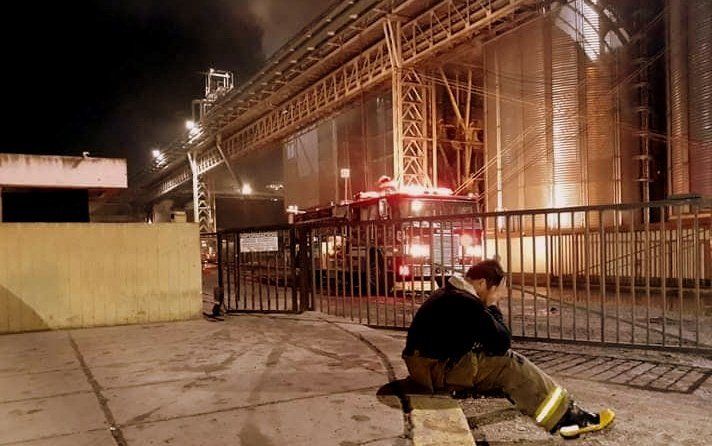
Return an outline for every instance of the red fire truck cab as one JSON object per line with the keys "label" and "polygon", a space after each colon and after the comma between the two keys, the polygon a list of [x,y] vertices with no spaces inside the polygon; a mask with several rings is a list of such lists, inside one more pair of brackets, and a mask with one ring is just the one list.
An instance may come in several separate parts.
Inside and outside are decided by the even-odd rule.
{"label": "red fire truck cab", "polygon": [[473,197],[455,196],[447,189],[423,190],[414,191],[376,192],[359,193],[354,200],[336,205],[305,210],[294,215],[294,222],[298,224],[314,224],[311,257],[315,275],[319,283],[340,293],[373,293],[377,295],[404,292],[429,292],[441,285],[445,279],[457,272],[461,273],[483,258],[482,229],[477,200]]}

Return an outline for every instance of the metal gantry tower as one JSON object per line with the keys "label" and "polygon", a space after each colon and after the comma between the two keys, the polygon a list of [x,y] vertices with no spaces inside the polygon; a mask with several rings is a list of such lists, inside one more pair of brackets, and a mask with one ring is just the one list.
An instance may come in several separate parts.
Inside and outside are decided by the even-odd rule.
{"label": "metal gantry tower", "polygon": [[[394,179],[398,185],[432,187],[434,183],[429,173],[428,153],[430,148],[436,144],[429,129],[429,112],[435,103],[431,87],[423,79],[415,68],[407,68],[403,67],[401,32],[401,22],[395,18],[388,18],[383,24],[385,38],[392,70],[393,129]],[[434,156],[431,160],[434,169],[437,169]]]}

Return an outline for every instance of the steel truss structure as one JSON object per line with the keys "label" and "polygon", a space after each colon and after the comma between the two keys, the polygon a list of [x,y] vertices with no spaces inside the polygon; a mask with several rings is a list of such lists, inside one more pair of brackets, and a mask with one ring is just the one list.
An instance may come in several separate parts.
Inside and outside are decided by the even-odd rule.
{"label": "steel truss structure", "polygon": [[[413,70],[417,65],[466,40],[477,36],[486,39],[513,27],[538,13],[542,0],[442,0],[411,18],[406,14],[424,4],[421,0],[400,1],[390,9],[384,9],[380,2],[371,8],[371,15],[364,15],[368,28],[361,30],[362,34],[396,20],[398,24],[398,31],[390,42],[398,45],[401,67],[400,76],[396,76],[386,33],[381,33],[380,39],[329,73],[317,78],[298,93],[276,105],[279,90],[270,96],[263,96],[254,104],[258,109],[268,103],[272,108],[261,116],[254,116],[248,104],[243,106],[235,95],[229,95],[213,107],[200,125],[200,134],[184,141],[183,146],[196,153],[194,163],[198,175],[202,175],[225,161],[215,144],[216,135],[221,135],[224,155],[228,159],[240,156],[285,138],[303,128],[329,115],[350,101],[383,84],[390,78],[405,88],[401,90],[401,98],[419,98],[412,106],[407,101],[394,111],[400,123],[396,151],[402,162],[399,166],[401,181],[405,183],[421,183],[428,166],[425,141],[426,130],[420,126],[426,89]],[[146,188],[152,200],[168,193],[191,180],[193,174],[185,159],[170,164],[166,174]],[[381,17],[374,20],[374,13]],[[347,41],[343,48],[350,48]]]}

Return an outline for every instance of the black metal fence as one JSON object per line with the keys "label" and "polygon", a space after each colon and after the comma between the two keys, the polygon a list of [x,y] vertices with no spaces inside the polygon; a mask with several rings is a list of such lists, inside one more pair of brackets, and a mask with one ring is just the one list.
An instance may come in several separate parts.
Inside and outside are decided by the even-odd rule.
{"label": "black metal fence", "polygon": [[576,342],[700,350],[712,349],[712,200],[692,199],[635,204],[411,218],[402,220],[333,223],[225,232],[220,234],[221,278],[230,311],[299,311],[311,309],[375,326],[407,328],[415,312],[427,297],[453,275],[463,275],[469,266],[485,258],[498,258],[507,272],[507,289],[499,304],[514,335],[524,338]]}
{"label": "black metal fence", "polygon": [[303,277],[309,272],[299,267],[299,244],[296,228],[289,226],[278,226],[221,232],[218,234],[219,256],[218,282],[224,293],[224,303],[226,311],[295,312],[303,311],[309,308],[308,296],[310,291],[301,283],[308,283]]}

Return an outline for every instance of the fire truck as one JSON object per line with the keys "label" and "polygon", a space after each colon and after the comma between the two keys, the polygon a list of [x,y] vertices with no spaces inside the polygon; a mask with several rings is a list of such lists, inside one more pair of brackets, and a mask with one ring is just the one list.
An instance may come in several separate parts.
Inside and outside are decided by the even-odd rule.
{"label": "fire truck", "polygon": [[398,190],[360,193],[352,200],[329,206],[309,209],[294,213],[294,224],[313,226],[311,249],[312,263],[318,286],[340,293],[383,294],[428,293],[440,286],[451,275],[462,272],[483,258],[482,225],[479,215],[478,201],[475,197],[456,196],[448,189],[404,188]]}

